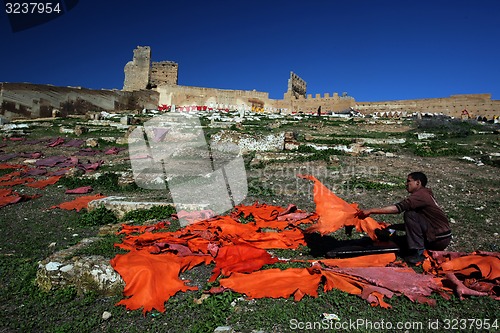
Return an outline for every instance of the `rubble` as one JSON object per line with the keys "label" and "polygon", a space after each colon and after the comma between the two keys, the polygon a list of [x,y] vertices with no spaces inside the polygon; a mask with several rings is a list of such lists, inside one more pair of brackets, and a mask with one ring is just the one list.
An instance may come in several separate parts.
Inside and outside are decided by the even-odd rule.
{"label": "rubble", "polygon": [[94,148],[99,146],[99,144],[98,139],[94,138],[88,138],[86,141],[86,146]]}
{"label": "rubble", "polygon": [[223,130],[211,137],[212,141],[212,147],[216,149],[224,151],[225,143],[234,143],[238,145],[242,153],[247,153],[253,151],[283,151],[285,144],[285,133],[283,132],[274,134],[262,135],[255,135],[243,134],[235,131]]}
{"label": "rubble", "polygon": [[88,128],[81,125],[76,125],[74,129],[74,134],[78,136],[82,136],[81,135],[86,133],[88,132]]}
{"label": "rubble", "polygon": [[82,294],[91,291],[107,296],[116,295],[121,295],[124,286],[124,282],[118,273],[114,271],[108,260],[101,256],[93,256],[83,257],[75,256],[76,252],[94,243],[99,241],[99,237],[85,238],[77,244],[69,248],[62,250],[39,262],[35,281],[39,288],[46,291],[68,286],[74,286],[78,293]]}

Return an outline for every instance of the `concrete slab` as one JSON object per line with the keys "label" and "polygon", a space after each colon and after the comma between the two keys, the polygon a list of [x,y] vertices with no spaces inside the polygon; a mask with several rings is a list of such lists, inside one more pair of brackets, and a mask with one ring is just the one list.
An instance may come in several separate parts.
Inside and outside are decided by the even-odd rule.
{"label": "concrete slab", "polygon": [[200,205],[186,204],[178,204],[167,202],[139,201],[133,201],[132,198],[123,197],[115,196],[111,196],[105,198],[91,201],[88,205],[88,210],[91,211],[102,206],[112,211],[118,218],[122,218],[127,212],[140,209],[149,209],[156,206],[174,206],[176,210],[197,211],[207,209],[208,205],[198,204]]}

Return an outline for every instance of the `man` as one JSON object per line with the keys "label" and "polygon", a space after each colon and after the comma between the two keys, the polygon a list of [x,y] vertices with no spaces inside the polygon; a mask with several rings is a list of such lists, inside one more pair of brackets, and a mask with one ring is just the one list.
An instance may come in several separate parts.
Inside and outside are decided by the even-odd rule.
{"label": "man", "polygon": [[435,250],[443,250],[449,245],[451,238],[451,232],[448,219],[442,209],[438,206],[431,189],[426,188],[427,178],[425,174],[421,172],[413,172],[408,175],[406,183],[406,190],[410,193],[409,197],[394,205],[378,208],[374,208],[363,210],[358,213],[358,217],[363,219],[373,214],[396,214],[404,212],[404,222],[408,247],[412,254],[405,260],[411,264],[416,264],[424,259],[423,253],[424,249]]}

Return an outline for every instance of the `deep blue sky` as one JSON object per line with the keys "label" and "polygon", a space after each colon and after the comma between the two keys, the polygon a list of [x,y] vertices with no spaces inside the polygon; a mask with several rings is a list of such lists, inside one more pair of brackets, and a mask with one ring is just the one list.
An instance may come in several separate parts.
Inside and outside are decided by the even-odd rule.
{"label": "deep blue sky", "polygon": [[151,45],[153,61],[171,60],[179,63],[179,84],[214,88],[256,90],[270,93],[270,97],[281,99],[286,89],[290,71],[294,71],[307,82],[307,93],[321,93],[346,92],[358,101],[373,101],[438,97],[469,93],[491,93],[494,100],[500,98],[500,1],[494,0],[343,0],[284,1],[280,0],[196,1],[151,1],[80,0],[77,6],[60,17],[25,31],[12,32],[4,9],[0,14],[0,82],[28,82],[102,89],[123,88],[124,65],[132,59],[133,49],[139,45]]}

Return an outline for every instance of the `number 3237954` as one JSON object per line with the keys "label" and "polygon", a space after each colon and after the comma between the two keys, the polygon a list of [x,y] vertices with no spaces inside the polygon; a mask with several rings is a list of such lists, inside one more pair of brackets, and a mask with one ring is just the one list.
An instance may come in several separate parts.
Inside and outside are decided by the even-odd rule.
{"label": "number 3237954", "polygon": [[45,3],[41,2],[6,2],[5,5],[5,12],[8,14],[54,14],[54,13],[58,14],[62,12],[61,6],[59,2],[54,3],[48,2]]}

